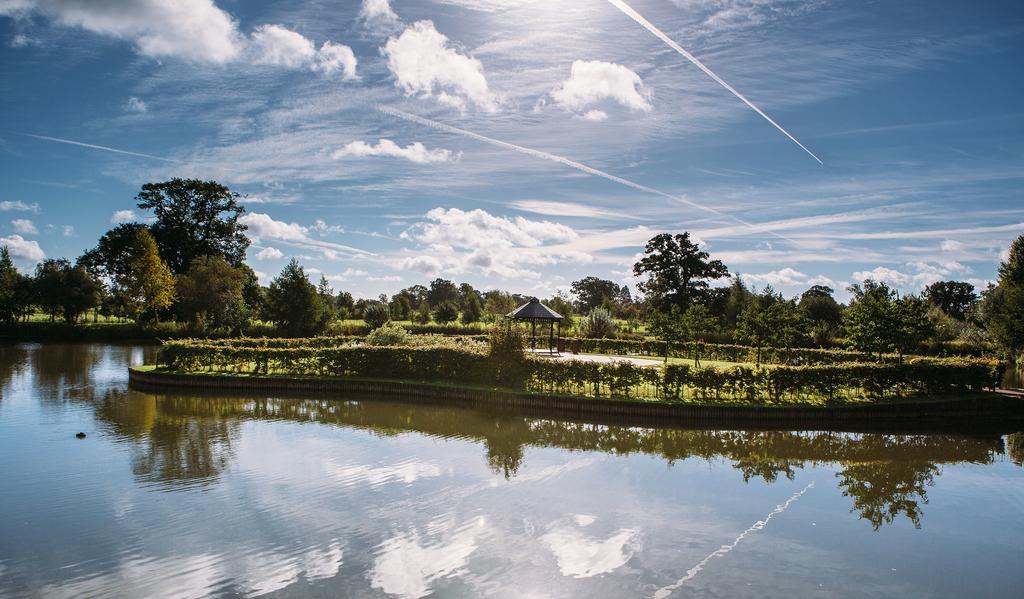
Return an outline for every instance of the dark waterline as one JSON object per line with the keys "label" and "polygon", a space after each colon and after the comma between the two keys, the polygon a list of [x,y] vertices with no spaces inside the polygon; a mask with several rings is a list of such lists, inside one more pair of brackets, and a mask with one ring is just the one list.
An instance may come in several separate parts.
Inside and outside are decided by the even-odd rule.
{"label": "dark waterline", "polygon": [[151,348],[108,345],[25,345],[0,348],[0,511],[0,596],[381,596],[614,597],[641,596],[1018,596],[1023,588],[1024,434],[863,434],[828,432],[716,431],[613,426],[394,402],[146,394],[127,389],[126,366],[153,359]]}

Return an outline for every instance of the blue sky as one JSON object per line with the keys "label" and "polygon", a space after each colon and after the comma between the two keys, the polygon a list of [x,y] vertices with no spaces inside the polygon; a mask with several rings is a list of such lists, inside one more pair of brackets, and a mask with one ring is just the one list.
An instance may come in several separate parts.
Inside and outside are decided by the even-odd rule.
{"label": "blue sky", "polygon": [[661,232],[690,231],[713,254],[758,287],[769,283],[791,296],[818,282],[840,288],[869,275],[911,292],[938,279],[990,281],[1010,240],[1024,232],[1024,105],[1024,8],[1017,2],[844,2],[824,0],[631,0],[629,5],[764,111],[824,162],[820,164],[714,80],[607,0],[353,0],[298,3],[219,0],[0,0],[0,236],[25,269],[42,257],[77,256],[115,222],[147,218],[132,202],[142,183],[178,176],[216,179],[245,194],[252,245],[248,260],[266,283],[292,255],[336,287],[366,298],[439,277],[545,296],[591,274],[633,284],[630,269],[647,238]]}

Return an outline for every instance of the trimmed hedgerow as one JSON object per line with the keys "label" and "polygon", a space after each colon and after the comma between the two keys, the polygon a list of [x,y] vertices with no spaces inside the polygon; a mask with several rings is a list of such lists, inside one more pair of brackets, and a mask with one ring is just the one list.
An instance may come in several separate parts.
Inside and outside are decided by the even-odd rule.
{"label": "trimmed hedgerow", "polygon": [[1001,364],[994,360],[971,358],[909,358],[900,363],[846,363],[781,366],[757,369],[741,365],[725,369],[671,364],[661,368],[621,361],[609,363],[575,360],[556,360],[526,356],[511,364],[507,358],[491,353],[486,343],[451,343],[429,346],[377,347],[353,344],[329,346],[284,347],[187,342],[167,342],[160,353],[159,364],[174,370],[314,376],[343,376],[367,378],[419,380],[517,388],[533,392],[670,401],[773,403],[831,402],[892,399],[910,396],[953,394],[995,387],[1001,375]]}

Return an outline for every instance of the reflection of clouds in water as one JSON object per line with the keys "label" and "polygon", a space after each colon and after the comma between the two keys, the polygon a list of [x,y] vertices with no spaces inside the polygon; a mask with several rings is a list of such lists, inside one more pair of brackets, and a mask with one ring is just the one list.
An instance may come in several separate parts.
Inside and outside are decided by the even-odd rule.
{"label": "reflection of clouds in water", "polygon": [[485,522],[481,518],[448,536],[443,528],[449,528],[443,523],[435,522],[428,526],[436,535],[448,537],[436,544],[424,544],[418,531],[400,534],[385,541],[378,548],[380,554],[375,561],[371,577],[371,585],[386,593],[410,599],[414,599],[428,595],[433,581],[440,578],[458,574],[477,547],[477,539]]}
{"label": "reflection of clouds in water", "polygon": [[585,578],[610,572],[624,565],[633,555],[638,535],[636,529],[622,529],[606,539],[596,539],[586,535],[576,527],[589,527],[595,520],[594,516],[576,515],[573,519],[576,526],[564,522],[556,523],[549,532],[540,538],[541,542],[550,549],[557,559],[559,569],[563,575],[578,578]]}
{"label": "reflection of clouds in water", "polygon": [[182,598],[203,597],[212,594],[223,578],[219,555],[202,554],[193,556],[164,559],[134,558],[121,563],[116,570],[93,576],[83,576],[57,584],[44,586],[40,590],[40,596],[53,597],[111,596],[124,593],[125,589],[131,589],[134,596],[156,596],[170,598]]}
{"label": "reflection of clouds in water", "polygon": [[40,595],[50,597],[115,596],[131,588],[131,595],[176,598],[205,597],[222,591],[236,580],[246,594],[259,595],[282,589],[297,581],[302,574],[310,581],[336,576],[342,562],[342,548],[338,542],[332,542],[326,549],[312,548],[297,556],[285,556],[274,553],[238,556],[234,562],[232,556],[209,554],[161,559],[147,558],[134,558],[121,563],[116,570],[93,576],[84,576],[40,588]]}
{"label": "reflection of clouds in water", "polygon": [[511,483],[539,482],[549,479],[555,478],[573,471],[581,469],[602,461],[604,457],[592,457],[590,458],[576,459],[568,461],[563,464],[558,464],[546,467],[534,472],[526,472],[510,480]]}
{"label": "reflection of clouds in water", "polygon": [[328,476],[344,486],[366,484],[372,487],[377,487],[390,482],[399,481],[405,484],[410,484],[419,479],[440,477],[443,473],[441,467],[434,463],[421,461],[414,459],[410,459],[391,465],[372,466],[363,464],[345,465],[330,463],[325,465]]}

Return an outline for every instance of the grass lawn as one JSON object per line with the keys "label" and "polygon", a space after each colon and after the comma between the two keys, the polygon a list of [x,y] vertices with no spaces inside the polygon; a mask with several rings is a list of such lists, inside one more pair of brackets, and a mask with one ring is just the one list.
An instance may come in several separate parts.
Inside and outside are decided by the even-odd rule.
{"label": "grass lawn", "polygon": [[[722,369],[731,368],[737,366],[744,366],[750,368],[755,368],[755,364],[751,362],[736,362],[701,359],[701,367],[713,367]],[[640,355],[620,355],[616,354],[611,357],[616,357],[649,360],[663,365],[665,361],[664,357],[660,357]],[[683,364],[691,366],[695,366],[695,361],[691,359],[674,356],[668,359],[669,364]],[[770,364],[762,364],[762,367],[771,368]],[[588,355],[609,355],[607,354],[585,354]]]}

